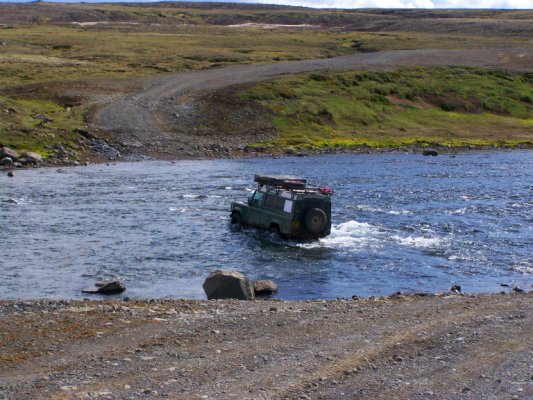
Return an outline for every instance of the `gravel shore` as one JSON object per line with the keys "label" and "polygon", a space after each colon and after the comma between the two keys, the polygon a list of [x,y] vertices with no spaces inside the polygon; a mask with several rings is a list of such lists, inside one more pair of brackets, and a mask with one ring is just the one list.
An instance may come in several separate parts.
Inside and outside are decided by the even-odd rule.
{"label": "gravel shore", "polygon": [[369,399],[524,399],[533,397],[532,357],[533,353],[533,305],[531,293],[484,295],[397,295],[381,298],[362,298],[327,301],[200,301],[186,300],[38,301],[0,301],[0,399],[137,399],[141,398],[202,399],[332,399],[348,398]]}

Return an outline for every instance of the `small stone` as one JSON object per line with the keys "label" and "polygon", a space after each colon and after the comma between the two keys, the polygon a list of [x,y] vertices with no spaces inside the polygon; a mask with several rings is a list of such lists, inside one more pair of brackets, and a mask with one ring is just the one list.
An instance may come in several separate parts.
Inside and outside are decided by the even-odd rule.
{"label": "small stone", "polygon": [[82,289],[82,293],[99,294],[106,294],[104,295],[116,294],[124,292],[126,288],[121,282],[117,281],[112,281],[110,282],[96,283],[97,289]]}
{"label": "small stone", "polygon": [[453,293],[460,293],[461,291],[461,286],[459,285],[453,285],[449,290]]}
{"label": "small stone", "polygon": [[524,292],[524,289],[519,288],[521,287],[516,286],[514,287],[513,287],[512,291],[517,293],[521,293]]}
{"label": "small stone", "polygon": [[402,362],[403,360],[403,358],[399,355],[394,355],[393,358],[394,361],[397,362]]}
{"label": "small stone", "polygon": [[260,296],[271,295],[276,292],[278,291],[278,287],[276,283],[271,280],[257,280],[252,282],[253,288],[256,296]]}
{"label": "small stone", "polygon": [[9,171],[7,174],[8,177],[14,177],[15,176],[13,172],[14,171]]}

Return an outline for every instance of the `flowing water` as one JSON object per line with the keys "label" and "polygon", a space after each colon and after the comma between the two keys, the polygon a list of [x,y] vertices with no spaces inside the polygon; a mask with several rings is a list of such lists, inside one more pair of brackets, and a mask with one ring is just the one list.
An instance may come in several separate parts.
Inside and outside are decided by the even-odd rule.
{"label": "flowing water", "polygon": [[[125,295],[140,298],[205,298],[201,284],[209,272],[220,268],[240,271],[255,279],[268,278],[276,281],[281,289],[277,297],[288,299],[331,298],[358,295],[384,295],[396,292],[446,291],[452,284],[459,284],[467,292],[497,292],[515,286],[530,289],[533,282],[533,151],[515,151],[460,154],[425,157],[414,154],[334,155],[298,158],[126,163],[59,169],[51,168],[17,171],[15,179],[0,175],[0,214],[2,223],[0,245],[1,298],[83,298],[80,289],[100,280],[121,279],[128,289]],[[333,187],[333,228],[330,236],[317,242],[278,241],[255,229],[232,231],[228,224],[230,202],[235,199],[245,199],[253,188],[253,173],[291,174],[305,176],[311,182]]]}

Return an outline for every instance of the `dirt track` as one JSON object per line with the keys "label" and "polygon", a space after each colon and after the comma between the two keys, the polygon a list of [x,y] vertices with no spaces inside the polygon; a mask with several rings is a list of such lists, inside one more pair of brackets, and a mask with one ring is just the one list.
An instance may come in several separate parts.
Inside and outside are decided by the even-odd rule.
{"label": "dirt track", "polygon": [[[97,131],[111,133],[111,138],[122,145],[126,152],[159,156],[164,152],[171,156],[179,156],[191,148],[191,144],[211,144],[218,141],[212,137],[206,138],[185,127],[201,125],[201,118],[192,102],[200,93],[240,84],[245,84],[269,79],[278,76],[296,73],[325,70],[338,71],[355,69],[382,70],[411,65],[433,66],[440,65],[459,65],[475,67],[500,68],[518,71],[533,71],[533,53],[529,50],[405,50],[369,53],[326,59],[291,62],[263,65],[245,65],[183,73],[148,79],[143,81],[144,89],[136,93],[112,99],[95,113],[93,127]],[[231,149],[242,147],[245,141],[258,141],[256,136],[246,135],[236,138],[218,138],[219,144]],[[196,124],[189,121],[195,118]]]}
{"label": "dirt track", "polygon": [[267,301],[196,301],[178,300],[91,302],[18,302],[0,301],[0,399],[136,399],[140,398],[207,399],[392,399],[525,399],[533,397],[532,350],[533,305],[530,294],[466,296],[452,295],[428,296],[393,296],[389,298],[295,302]]}

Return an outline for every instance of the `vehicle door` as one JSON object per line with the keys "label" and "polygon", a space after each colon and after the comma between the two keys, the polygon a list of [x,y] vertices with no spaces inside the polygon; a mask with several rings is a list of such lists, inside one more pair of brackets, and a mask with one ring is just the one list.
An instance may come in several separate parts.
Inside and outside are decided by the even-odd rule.
{"label": "vehicle door", "polygon": [[250,225],[262,227],[261,222],[262,220],[261,215],[263,211],[263,206],[265,197],[265,193],[257,189],[250,198],[249,201],[249,207],[247,219],[247,223]]}

